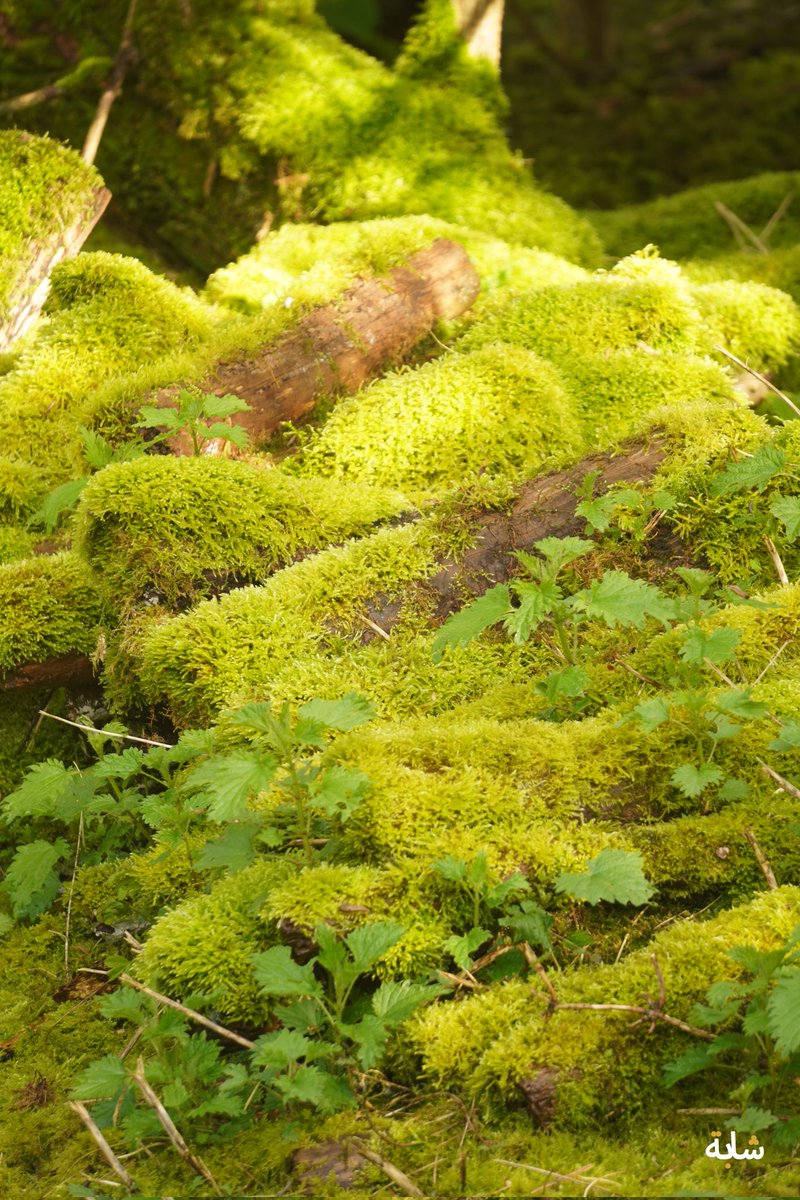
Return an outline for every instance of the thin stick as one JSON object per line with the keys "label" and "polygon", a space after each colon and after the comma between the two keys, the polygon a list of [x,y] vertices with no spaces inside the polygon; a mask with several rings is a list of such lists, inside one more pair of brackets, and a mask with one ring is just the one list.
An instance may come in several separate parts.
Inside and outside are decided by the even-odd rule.
{"label": "thin stick", "polygon": [[115,1154],[85,1106],[77,1101],[68,1101],[68,1107],[78,1115],[93,1139],[102,1157],[124,1184],[129,1191],[138,1192],[138,1189],[134,1181]]}
{"label": "thin stick", "polygon": [[777,209],[773,214],[758,236],[763,243],[766,244],[771,234],[786,212],[794,197],[794,193],[788,192]]}
{"label": "thin stick", "polygon": [[678,1114],[686,1115],[709,1116],[721,1116],[740,1115],[741,1110],[737,1108],[712,1108],[689,1108],[676,1110]]}
{"label": "thin stick", "polygon": [[773,541],[769,536],[765,534],[763,540],[766,546],[768,553],[775,568],[779,581],[783,585],[789,585],[789,580],[783,563]]}
{"label": "thin stick", "polygon": [[770,390],[787,404],[797,416],[800,416],[800,410],[788,396],[778,388],[767,378],[756,370],[749,366],[736,356],[721,346],[715,346],[714,349],[726,357],[743,370],[751,374],[761,382]]}
{"label": "thin stick", "polygon": [[[523,1169],[546,1176],[560,1183],[586,1182],[585,1172],[591,1169],[592,1164],[577,1169],[574,1173],[567,1175],[521,1162],[494,1157],[493,1161],[506,1166]],[[604,1177],[599,1177],[591,1182],[596,1183],[608,1184],[614,1187],[614,1181]]]}
{"label": "thin stick", "polygon": [[538,957],[528,943],[524,942],[520,947],[529,965],[534,967],[542,980],[546,988],[554,1006],[558,1006],[558,998],[554,988],[541,963]]}
{"label": "thin stick", "polygon": [[105,730],[89,725],[69,720],[44,710],[39,710],[40,715],[78,729],[86,733],[94,733],[107,737],[136,742],[141,744],[168,749],[174,748],[171,744],[113,731]]}
{"label": "thin stick", "polygon": [[84,816],[82,810],[79,817],[79,824],[76,842],[76,849],[75,854],[65,921],[64,958],[65,974],[69,977],[69,945],[71,922],[71,913],[78,862],[84,829]]}
{"label": "thin stick", "polygon": [[720,216],[727,222],[740,246],[744,247],[738,235],[740,233],[744,234],[761,254],[768,254],[768,249],[760,237],[753,232],[750,227],[721,201],[715,201],[715,207]]}
{"label": "thin stick", "polygon": [[390,1162],[355,1139],[350,1139],[350,1143],[358,1154],[380,1168],[387,1177],[406,1194],[418,1200],[424,1200],[424,1194],[406,1174]]}
{"label": "thin stick", "polygon": [[385,640],[390,642],[390,636],[385,630],[363,613],[359,613],[358,615],[363,622]]}
{"label": "thin stick", "polygon": [[210,1171],[199,1157],[193,1154],[155,1092],[144,1077],[144,1060],[140,1057],[137,1062],[137,1068],[132,1077],[146,1102],[151,1107],[176,1151],[192,1170],[206,1180],[218,1196],[223,1195]]}
{"label": "thin stick", "polygon": [[776,772],[763,761],[759,760],[762,771],[776,782],[784,790],[795,798],[800,800],[800,790],[794,785]]}
{"label": "thin stick", "polygon": [[556,1010],[566,1009],[588,1011],[614,1011],[634,1013],[651,1020],[660,1020],[691,1035],[707,1041],[713,1041],[716,1036],[660,1011],[658,1008],[621,1004],[566,1003],[560,1002],[556,1005]]}
{"label": "thin stick", "polygon": [[129,65],[133,58],[132,36],[133,26],[138,0],[130,0],[121,39],[106,88],[102,94],[94,117],[89,128],[81,153],[81,158],[88,164],[93,164],[95,159],[112,106],[121,93],[124,79]]}
{"label": "thin stick", "polygon": [[770,864],[759,844],[752,830],[748,828],[744,828],[741,832],[751,846],[759,866],[771,891],[777,890],[778,885]]}
{"label": "thin stick", "polygon": [[776,652],[762,671],[755,680],[752,686],[756,687],[771,668],[785,649],[790,644],[790,640],[786,640]]}
{"label": "thin stick", "polygon": [[239,1035],[192,1009],[173,999],[155,991],[126,974],[121,974],[118,979],[123,983],[141,992],[157,1002],[172,1008],[190,1019],[195,1021],[220,1036],[246,1049],[251,1049],[255,1046],[254,1042]]}

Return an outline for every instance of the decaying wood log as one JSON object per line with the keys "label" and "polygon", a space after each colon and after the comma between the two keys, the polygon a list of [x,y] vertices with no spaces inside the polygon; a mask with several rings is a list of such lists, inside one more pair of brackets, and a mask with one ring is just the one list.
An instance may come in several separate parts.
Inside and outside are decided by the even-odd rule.
{"label": "decaying wood log", "polygon": [[[305,315],[296,329],[252,359],[222,364],[200,387],[208,393],[238,395],[251,406],[251,411],[236,416],[236,422],[246,428],[254,441],[265,439],[285,421],[295,421],[309,413],[320,399],[354,391],[392,365],[399,363],[440,319],[454,319],[471,306],[480,291],[480,278],[463,248],[448,239],[437,239],[432,245],[412,256],[406,264],[381,277],[359,281],[338,301]],[[191,441],[183,434],[168,443],[175,453],[191,453]],[[174,399],[174,387],[159,393],[158,403],[169,404]]]}
{"label": "decaying wood log", "polygon": [[87,192],[84,206],[77,217],[65,226],[46,230],[40,239],[31,241],[19,261],[16,281],[11,287],[7,305],[7,317],[0,325],[0,352],[6,350],[25,333],[40,313],[49,289],[49,276],[54,267],[77,253],[106,209],[111,197],[110,191],[99,185]]}
{"label": "decaying wood log", "polygon": [[86,686],[95,682],[94,668],[88,656],[78,653],[72,653],[40,662],[22,664],[8,672],[0,681],[0,692],[17,691],[25,691],[33,688],[76,687]]}

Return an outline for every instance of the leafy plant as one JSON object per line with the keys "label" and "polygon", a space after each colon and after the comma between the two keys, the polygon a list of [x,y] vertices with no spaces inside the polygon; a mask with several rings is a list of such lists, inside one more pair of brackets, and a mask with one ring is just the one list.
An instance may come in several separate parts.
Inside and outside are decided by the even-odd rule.
{"label": "leafy plant", "polygon": [[[434,863],[432,869],[443,878],[454,884],[465,897],[469,907],[471,924],[464,933],[451,936],[443,944],[461,970],[471,970],[474,953],[492,939],[498,929],[514,918],[506,910],[506,903],[510,897],[530,892],[530,885],[522,872],[515,872],[506,879],[494,884],[490,883],[490,874],[486,852],[481,850],[470,864],[449,855]],[[521,910],[518,917],[523,917],[526,913]]]}
{"label": "leafy plant", "polygon": [[55,529],[62,514],[74,508],[92,473],[101,470],[111,463],[132,461],[146,453],[146,446],[140,441],[129,441],[115,448],[97,432],[81,426],[79,431],[83,446],[83,456],[88,469],[85,475],[60,485],[46,495],[39,510],[30,517],[29,525],[43,525],[48,534]]}
{"label": "leafy plant", "polygon": [[665,1066],[662,1083],[668,1088],[699,1072],[715,1069],[735,1076],[734,1086],[726,1088],[727,1099],[742,1109],[740,1114],[727,1121],[727,1127],[752,1134],[769,1128],[774,1145],[790,1147],[800,1142],[800,1120],[794,1100],[800,1067],[800,925],[783,946],[773,951],[760,951],[751,946],[740,946],[731,951],[729,956],[743,967],[751,979],[716,982],[708,991],[706,1003],[695,1007],[688,1020],[696,1026],[719,1031],[713,1040],[694,1047]]}
{"label": "leafy plant", "polygon": [[249,436],[243,427],[228,423],[229,418],[239,412],[249,411],[249,405],[238,397],[233,395],[219,396],[201,393],[197,390],[181,389],[178,393],[176,406],[143,406],[139,411],[138,428],[162,430],[149,441],[150,445],[169,440],[183,433],[188,434],[192,444],[194,456],[201,455],[205,444],[212,440],[228,442],[240,449],[245,449],[249,442]]}
{"label": "leafy plant", "polygon": [[585,871],[578,873],[561,873],[556,880],[555,889],[557,893],[564,893],[574,898],[594,905],[603,901],[622,904],[643,905],[655,895],[655,889],[645,877],[641,855],[637,852],[606,848],[588,863]]}
{"label": "leafy plant", "polygon": [[253,1051],[252,1062],[263,1069],[266,1083],[278,1093],[284,1105],[307,1103],[326,1112],[355,1105],[361,1076],[380,1062],[390,1032],[408,1018],[420,1005],[441,994],[441,987],[404,981],[384,981],[370,994],[361,986],[381,957],[399,941],[404,929],[395,923],[379,922],[358,927],[340,941],[331,927],[319,924],[316,929],[317,954],[303,966],[294,961],[287,946],[276,946],[253,957],[257,981],[266,995],[290,1002],[274,1009],[282,1028],[260,1036]]}
{"label": "leafy plant", "polygon": [[[584,497],[576,507],[576,515],[583,517],[586,522],[586,534],[611,532],[617,535],[627,531],[637,542],[643,542],[664,514],[676,507],[677,501],[672,494],[664,490],[652,492],[626,488],[610,489],[598,498],[593,495],[593,479],[587,488],[585,479],[583,492]],[[612,524],[616,518],[616,529]],[[595,477],[600,473],[592,472]]]}

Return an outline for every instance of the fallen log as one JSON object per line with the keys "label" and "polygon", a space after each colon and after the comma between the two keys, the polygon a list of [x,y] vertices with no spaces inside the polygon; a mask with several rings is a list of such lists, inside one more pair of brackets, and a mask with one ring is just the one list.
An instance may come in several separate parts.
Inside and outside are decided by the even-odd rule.
{"label": "fallen log", "polygon": [[[354,391],[390,367],[402,361],[439,320],[454,319],[471,306],[480,291],[480,278],[462,246],[446,239],[439,239],[385,276],[359,281],[336,302],[311,312],[301,319],[297,328],[253,358],[221,364],[211,376],[199,385],[203,391],[219,395],[232,394],[244,399],[252,408],[235,419],[257,443],[272,434],[282,422],[298,420],[310,412],[320,399]],[[189,435],[182,434],[168,442],[174,453],[192,453]],[[174,387],[159,393],[158,402],[164,406],[173,402]],[[206,449],[214,452],[219,444],[209,443]]]}
{"label": "fallen log", "polygon": [[62,687],[72,688],[85,687],[96,682],[95,670],[89,656],[76,652],[52,658],[42,662],[31,662],[20,665],[8,672],[0,681],[0,692],[25,691],[32,689]]}
{"label": "fallen log", "polygon": [[77,253],[108,205],[111,195],[96,172],[81,161],[74,152],[49,139],[14,130],[0,133],[0,211],[6,212],[12,234],[1,239],[2,257],[0,276],[0,352],[5,351],[28,330],[41,311],[48,293],[50,273],[56,265]]}

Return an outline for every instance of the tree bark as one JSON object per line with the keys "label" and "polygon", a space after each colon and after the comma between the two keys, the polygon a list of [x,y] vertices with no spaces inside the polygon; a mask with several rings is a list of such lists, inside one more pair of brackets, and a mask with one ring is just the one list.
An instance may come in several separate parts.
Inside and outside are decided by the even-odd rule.
{"label": "tree bark", "polygon": [[[198,385],[207,393],[239,395],[252,409],[235,417],[256,442],[265,439],[285,421],[295,421],[309,413],[321,398],[353,392],[391,366],[402,361],[439,319],[454,319],[474,303],[480,288],[480,277],[461,246],[446,239],[437,239],[431,246],[412,256],[405,265],[392,270],[386,277],[363,280],[350,289],[340,300],[305,315],[295,330],[250,360],[221,364],[212,376]],[[168,443],[175,453],[192,453],[189,435],[180,434]],[[158,404],[171,404],[177,388],[172,387],[158,394]],[[219,447],[212,442],[204,449],[215,453]]]}
{"label": "tree bark", "polygon": [[0,692],[17,691],[24,691],[34,688],[47,688],[62,687],[75,688],[89,685],[95,682],[95,670],[88,656],[76,652],[40,662],[22,664],[9,671],[0,681]]}
{"label": "tree bark", "polygon": [[500,64],[504,0],[453,0],[458,30],[466,42],[468,50],[474,57],[487,59],[497,69]]}
{"label": "tree bark", "polygon": [[17,279],[11,289],[7,318],[0,326],[0,352],[5,351],[28,330],[41,311],[49,289],[49,276],[55,266],[76,254],[104,212],[111,197],[110,191],[104,187],[97,187],[87,193],[85,205],[78,217],[66,228],[53,229],[43,235],[40,240],[32,242],[19,264]]}

